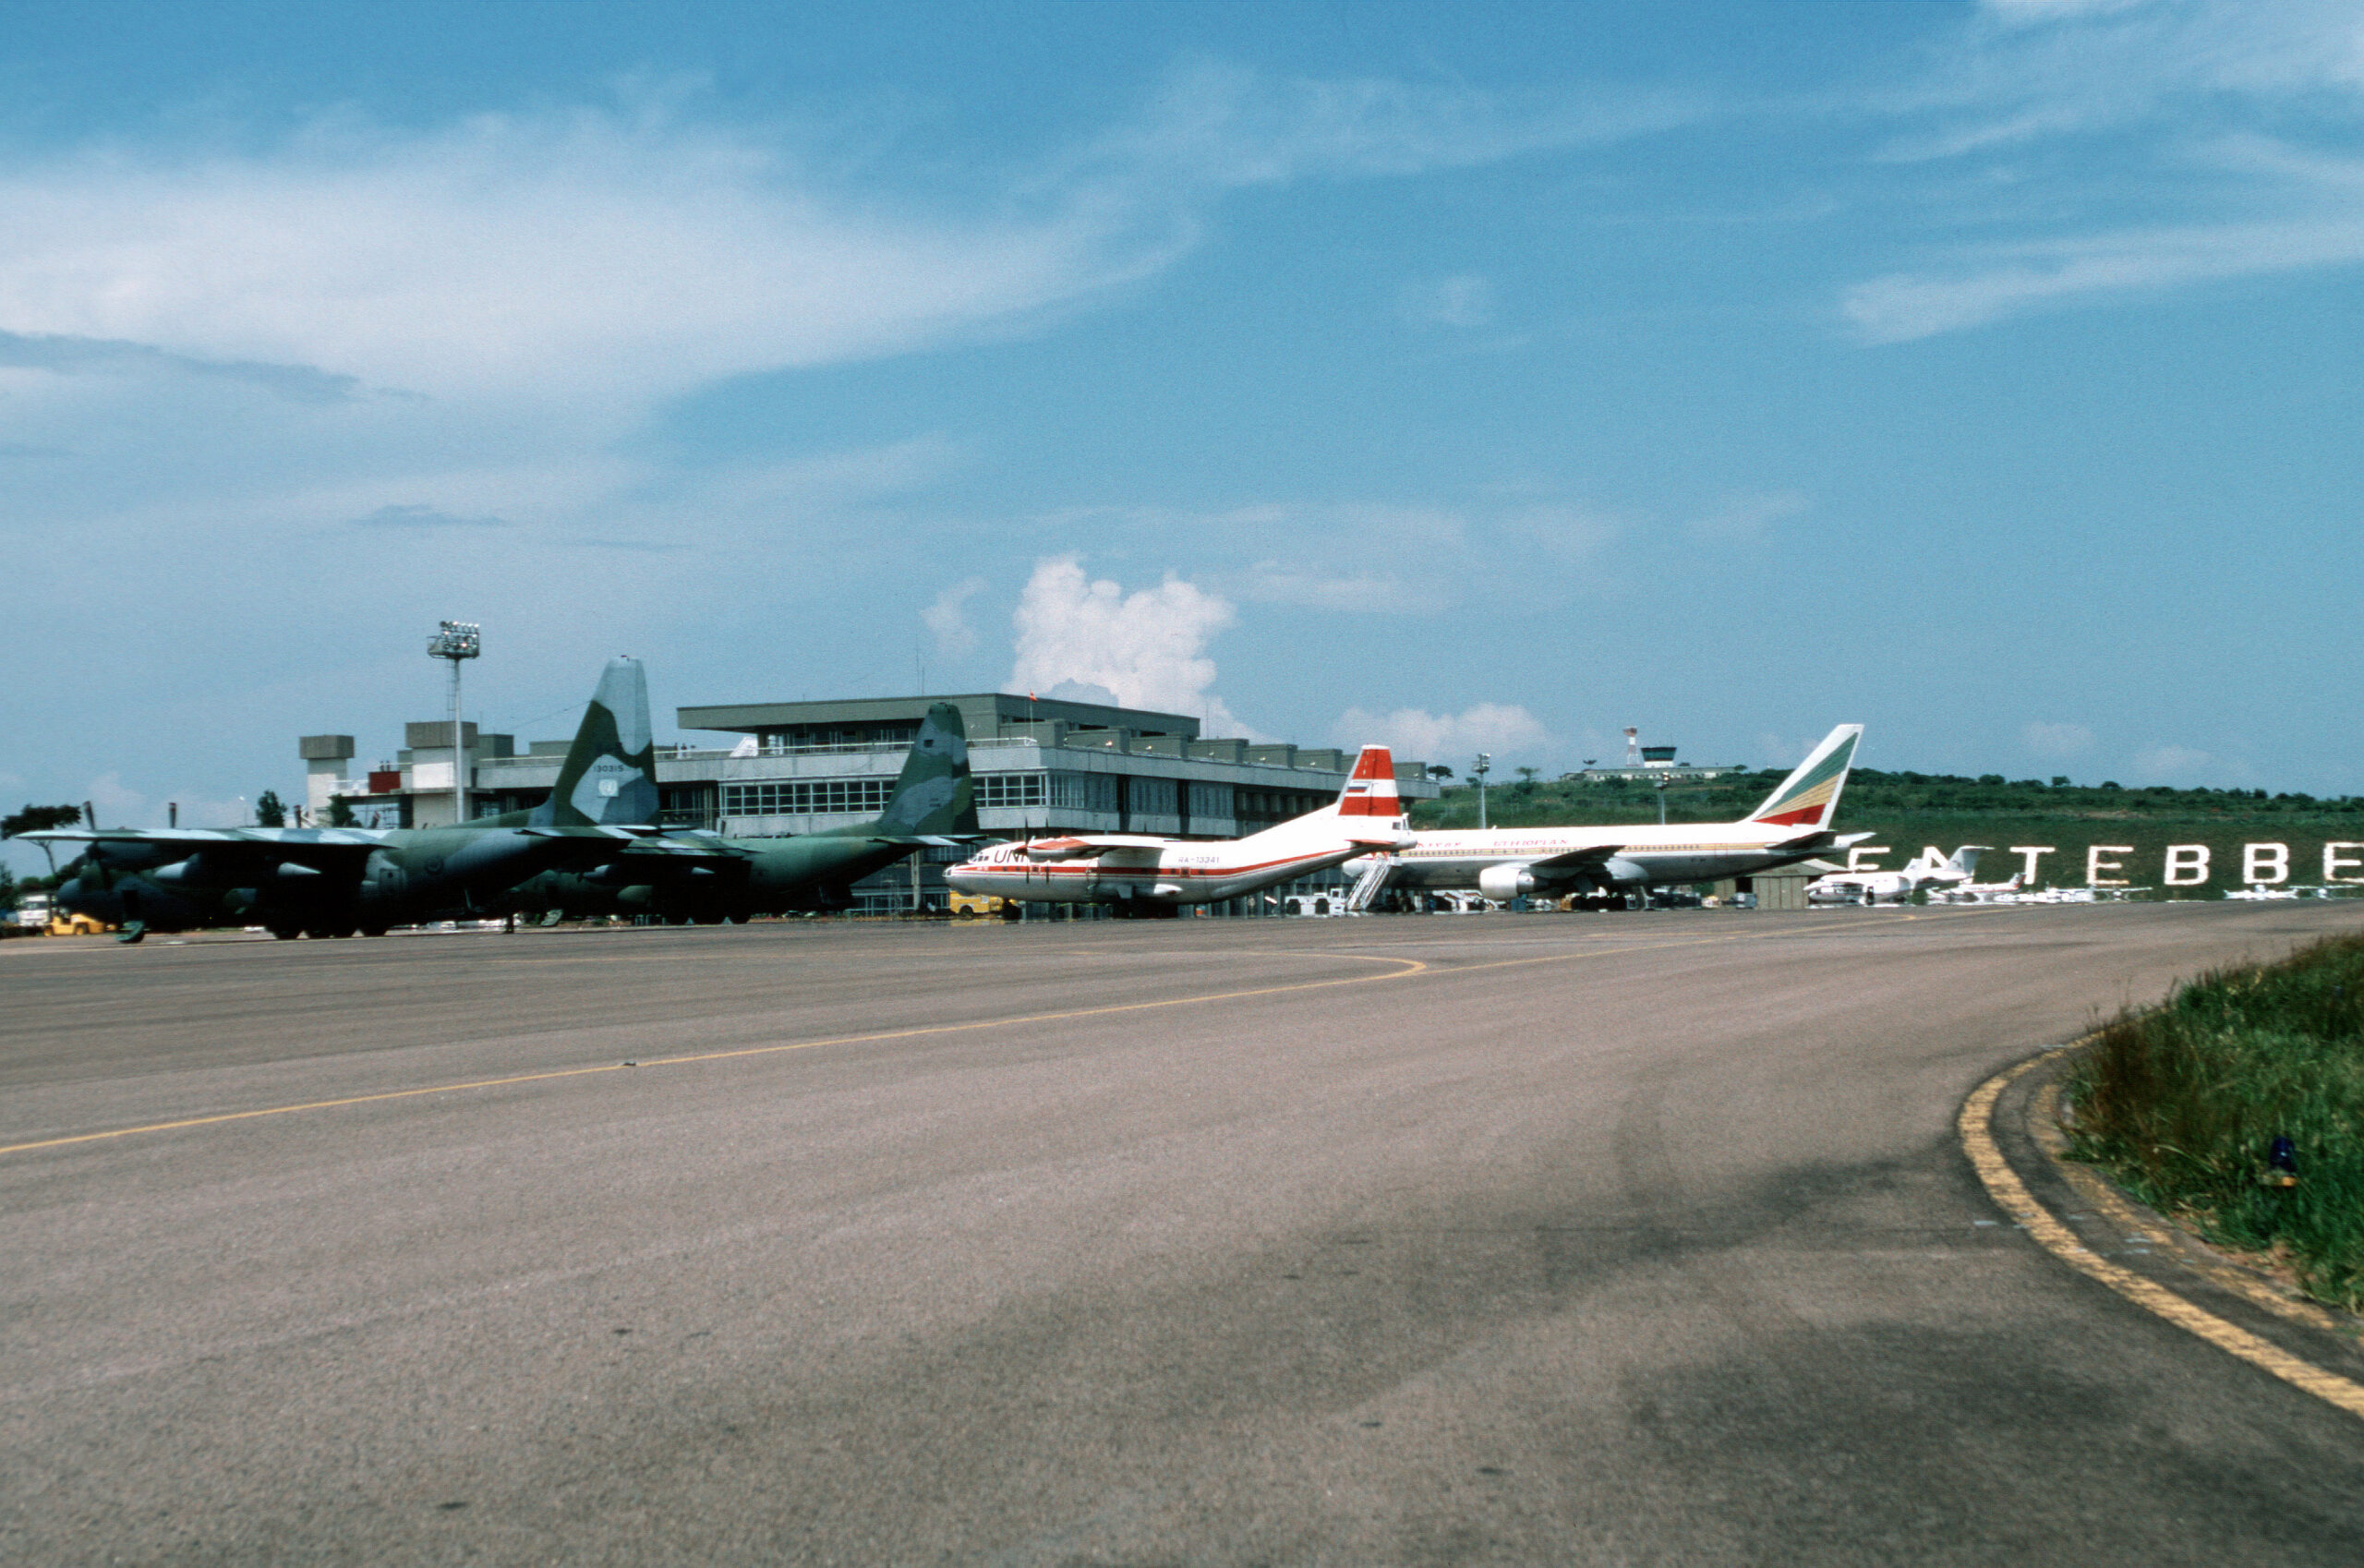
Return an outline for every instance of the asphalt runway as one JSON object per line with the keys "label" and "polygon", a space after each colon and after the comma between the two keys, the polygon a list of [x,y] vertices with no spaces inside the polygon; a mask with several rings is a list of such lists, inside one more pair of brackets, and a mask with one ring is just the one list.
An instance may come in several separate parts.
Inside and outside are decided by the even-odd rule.
{"label": "asphalt runway", "polygon": [[2205,967],[2364,925],[2357,905],[2191,905],[936,927],[808,924],[307,943],[0,943],[0,1560],[18,1562],[1804,1563],[2351,1564],[2364,1560],[2364,1424],[2139,1310],[1999,1224],[1951,1130],[1962,1097],[1989,1073]]}

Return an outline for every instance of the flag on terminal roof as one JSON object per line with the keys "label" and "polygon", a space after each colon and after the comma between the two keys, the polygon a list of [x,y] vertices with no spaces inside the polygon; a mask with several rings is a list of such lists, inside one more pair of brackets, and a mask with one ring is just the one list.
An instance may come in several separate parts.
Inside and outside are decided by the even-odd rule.
{"label": "flag on terminal roof", "polygon": [[1403,814],[1390,749],[1383,745],[1368,745],[1362,748],[1350,778],[1342,792],[1338,808],[1340,815],[1393,818]]}

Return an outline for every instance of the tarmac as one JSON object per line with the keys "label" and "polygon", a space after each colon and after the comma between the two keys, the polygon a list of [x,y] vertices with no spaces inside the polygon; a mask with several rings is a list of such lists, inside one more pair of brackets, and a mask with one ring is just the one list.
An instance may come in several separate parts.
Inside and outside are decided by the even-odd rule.
{"label": "tarmac", "polygon": [[807,923],[321,941],[0,943],[0,1562],[1567,1564],[2364,1562],[2364,1422],[2186,1332],[2048,1254],[1985,1194],[1954,1129],[1964,1097],[1992,1074],[2206,968],[2364,926],[2364,907],[2291,903],[959,925]]}

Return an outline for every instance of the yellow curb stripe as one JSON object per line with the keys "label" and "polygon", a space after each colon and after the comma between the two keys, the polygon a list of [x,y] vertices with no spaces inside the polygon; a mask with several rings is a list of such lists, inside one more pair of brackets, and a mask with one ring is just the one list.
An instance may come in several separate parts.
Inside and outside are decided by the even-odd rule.
{"label": "yellow curb stripe", "polygon": [[2177,1248],[2181,1266],[2279,1316],[2318,1329],[2339,1333],[2343,1321],[2328,1309],[2284,1297],[2245,1269],[2193,1252],[2171,1220],[2144,1220],[2108,1183],[2088,1167],[2065,1159],[2066,1139],[2058,1126],[2057,1107],[2060,1085],[2056,1080],[2039,1091],[2032,1109],[2038,1143],[2055,1172],[2068,1182],[2079,1200],[2110,1223],[2119,1236],[2139,1236]]}
{"label": "yellow curb stripe", "polygon": [[2354,1416],[2364,1417],[2364,1385],[2323,1369],[2209,1312],[2151,1280],[2105,1260],[2088,1249],[2067,1226],[2041,1205],[2005,1160],[1992,1133],[1993,1110],[2002,1092],[2021,1075],[2076,1048],[2070,1044],[2044,1053],[1987,1080],[1966,1100],[1957,1122],[1960,1140],[1990,1197],[2040,1245],[2057,1259],[2161,1318],[2279,1379]]}

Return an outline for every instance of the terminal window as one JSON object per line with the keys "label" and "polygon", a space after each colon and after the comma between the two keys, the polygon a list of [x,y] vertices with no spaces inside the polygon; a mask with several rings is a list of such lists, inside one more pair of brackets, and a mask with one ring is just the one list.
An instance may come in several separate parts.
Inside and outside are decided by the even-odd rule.
{"label": "terminal window", "polygon": [[1065,809],[1112,814],[1117,811],[1117,780],[1113,775],[1094,773],[1062,773],[1051,776],[1051,805]]}
{"label": "terminal window", "polygon": [[977,789],[977,804],[982,808],[1039,807],[1047,803],[1048,775],[1038,772],[983,773],[975,775]]}
{"label": "terminal window", "polygon": [[755,816],[856,814],[872,816],[884,810],[892,791],[894,780],[883,777],[723,785],[722,814],[728,816]]}

